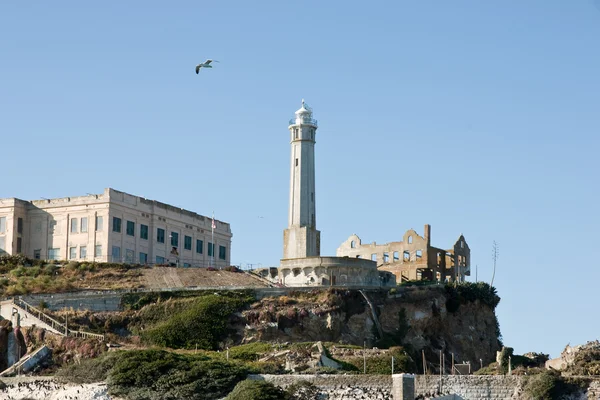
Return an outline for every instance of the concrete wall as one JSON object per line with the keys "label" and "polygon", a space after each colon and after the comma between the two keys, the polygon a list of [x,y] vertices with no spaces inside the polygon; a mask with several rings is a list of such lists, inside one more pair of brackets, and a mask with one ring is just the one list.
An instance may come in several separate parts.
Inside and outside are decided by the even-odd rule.
{"label": "concrete wall", "polygon": [[389,286],[395,286],[395,281],[389,279],[381,280],[376,267],[376,263],[370,260],[345,257],[308,257],[310,258],[290,259],[281,260],[278,276],[279,283],[289,286],[374,286],[378,287],[386,284]]}

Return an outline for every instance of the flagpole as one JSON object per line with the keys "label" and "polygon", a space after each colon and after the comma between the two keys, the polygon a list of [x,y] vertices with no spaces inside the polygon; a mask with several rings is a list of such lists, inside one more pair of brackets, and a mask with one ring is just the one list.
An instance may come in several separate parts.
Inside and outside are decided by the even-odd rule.
{"label": "flagpole", "polygon": [[210,262],[212,267],[214,263],[214,254],[215,250],[214,237],[214,229],[215,225],[214,220],[214,210],[213,212],[211,224],[211,236],[212,250]]}

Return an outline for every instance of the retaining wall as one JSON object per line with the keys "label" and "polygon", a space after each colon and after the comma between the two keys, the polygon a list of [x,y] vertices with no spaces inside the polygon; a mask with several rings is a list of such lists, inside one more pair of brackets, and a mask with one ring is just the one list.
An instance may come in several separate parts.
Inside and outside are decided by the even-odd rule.
{"label": "retaining wall", "polygon": [[[284,388],[297,381],[304,380],[311,382],[325,393],[329,395],[331,399],[354,399],[347,394],[358,389],[362,391],[362,398],[369,400],[382,399],[392,399],[392,376],[386,375],[251,375],[248,379],[262,379]],[[455,394],[466,400],[507,400],[518,399],[522,386],[522,378],[518,376],[457,376],[447,375],[442,377],[442,394]],[[440,387],[440,377],[417,375],[415,379],[415,396],[421,395],[425,396],[437,394]]]}
{"label": "retaining wall", "polygon": [[[329,287],[288,287],[266,288],[244,287],[199,287],[166,288],[153,290],[144,289],[132,290],[96,291],[85,291],[50,294],[37,294],[21,296],[23,300],[32,305],[37,307],[43,301],[49,309],[54,311],[66,308],[72,308],[76,310],[88,310],[96,312],[109,311],[117,311],[122,310],[121,300],[124,295],[130,293],[166,292],[173,291],[209,291],[232,290],[252,290],[255,294],[258,300],[267,297],[285,295],[291,291],[311,291],[317,289],[326,289]],[[343,287],[339,286],[335,289],[360,290],[379,290],[372,287],[368,288],[362,287]]]}

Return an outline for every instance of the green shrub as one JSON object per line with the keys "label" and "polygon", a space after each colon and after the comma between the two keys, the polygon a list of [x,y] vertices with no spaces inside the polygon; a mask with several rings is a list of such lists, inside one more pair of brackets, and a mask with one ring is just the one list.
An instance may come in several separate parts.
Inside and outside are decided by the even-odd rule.
{"label": "green shrub", "polygon": [[494,309],[500,301],[500,297],[498,296],[495,288],[484,282],[479,282],[475,283],[469,282],[463,282],[461,283],[448,283],[445,287],[447,300],[446,305],[447,311],[453,313],[457,312],[461,304],[478,301]]}
{"label": "green shrub", "polygon": [[[366,370],[367,374],[377,374],[388,375],[392,373],[392,357],[394,357],[394,373],[417,373],[417,368],[415,362],[405,350],[401,347],[393,347],[385,354],[366,358]],[[350,364],[354,366],[355,370],[364,371],[364,359],[361,357],[355,357],[347,360]]]}
{"label": "green shrub", "polygon": [[106,380],[109,372],[119,358],[124,352],[116,351],[118,352],[109,352],[105,353],[99,357],[95,358],[82,359],[80,363],[68,365],[57,372],[56,377],[66,381],[79,384],[100,382]]}
{"label": "green shrub", "polygon": [[210,400],[222,398],[233,389],[238,382],[245,378],[250,371],[247,367],[232,363],[211,360],[203,355],[184,355],[158,350],[124,351],[109,372],[107,380],[110,395],[133,399],[145,399],[150,400],[171,399]]}
{"label": "green shrub", "polygon": [[557,371],[545,371],[536,375],[530,376],[525,385],[524,390],[524,398],[532,400],[547,400],[558,399],[583,392],[589,385],[589,381],[581,379],[566,378],[562,377]]}
{"label": "green shrub", "polygon": [[208,295],[193,299],[185,310],[175,313],[165,321],[147,330],[143,331],[141,336],[147,343],[169,348],[186,348],[191,349],[197,347],[206,350],[216,350],[221,340],[227,336],[228,321],[233,313],[246,305],[248,300],[214,295]]}
{"label": "green shrub", "polygon": [[257,343],[252,343],[233,347],[229,349],[230,358],[245,361],[255,361],[259,359],[262,354],[273,350],[273,346],[271,344],[262,342],[255,342]]}
{"label": "green shrub", "polygon": [[264,381],[244,380],[237,384],[232,392],[227,396],[225,400],[287,400],[288,398],[287,394],[281,389],[270,383]]}

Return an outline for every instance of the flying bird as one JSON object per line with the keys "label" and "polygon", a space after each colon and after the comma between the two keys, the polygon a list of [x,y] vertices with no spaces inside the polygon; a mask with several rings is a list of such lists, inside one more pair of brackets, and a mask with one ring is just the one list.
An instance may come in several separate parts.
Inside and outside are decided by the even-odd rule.
{"label": "flying bird", "polygon": [[196,74],[198,74],[201,68],[212,68],[212,65],[209,65],[213,62],[219,62],[215,60],[208,59],[203,63],[198,64],[195,69],[196,70]]}

